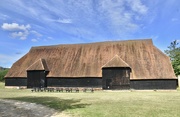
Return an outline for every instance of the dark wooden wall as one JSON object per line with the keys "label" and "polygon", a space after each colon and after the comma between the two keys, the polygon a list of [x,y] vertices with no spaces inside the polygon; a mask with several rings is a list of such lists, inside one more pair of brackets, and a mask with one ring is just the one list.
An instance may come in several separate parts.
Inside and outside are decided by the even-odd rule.
{"label": "dark wooden wall", "polygon": [[[60,87],[97,87],[102,88],[102,86],[105,87],[104,89],[106,89],[106,84],[105,86],[102,82],[102,78],[61,78],[57,77],[59,78],[47,78],[47,86]],[[176,89],[178,85],[177,79],[160,79],[148,80],[142,79],[144,80],[130,80],[130,89],[141,90],[147,90],[166,89]],[[15,77],[17,78],[5,78],[5,86],[27,86],[27,78],[23,77],[24,78]]]}
{"label": "dark wooden wall", "polygon": [[102,80],[101,76],[100,78],[93,78],[95,77],[91,78],[93,77],[88,78],[84,77],[86,78],[47,78],[47,86],[56,87],[98,87],[102,88]]}
{"label": "dark wooden wall", "polygon": [[23,77],[24,78],[20,77],[22,78],[16,77],[12,78],[5,78],[5,86],[27,86],[27,78]]}
{"label": "dark wooden wall", "polygon": [[160,79],[148,80],[142,79],[144,80],[131,80],[130,83],[130,88],[133,89],[141,90],[152,89],[176,89],[178,84],[177,81],[177,79]]}
{"label": "dark wooden wall", "polygon": [[102,71],[102,78],[103,86],[102,84],[103,89],[129,89],[130,87],[130,75],[131,69],[129,68],[103,68]]}

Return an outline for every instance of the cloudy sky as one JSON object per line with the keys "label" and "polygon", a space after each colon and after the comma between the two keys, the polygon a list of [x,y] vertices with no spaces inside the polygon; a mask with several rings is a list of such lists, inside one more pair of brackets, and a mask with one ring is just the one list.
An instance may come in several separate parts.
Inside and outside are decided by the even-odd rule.
{"label": "cloudy sky", "polygon": [[32,46],[53,45],[62,44],[83,43],[87,43],[103,41],[123,40],[136,39],[141,39],[152,38],[154,45],[158,47],[160,50],[164,51],[170,43],[174,40],[180,40],[180,0],[1,0],[0,3],[0,66],[7,67],[11,67],[13,63],[29,51]]}

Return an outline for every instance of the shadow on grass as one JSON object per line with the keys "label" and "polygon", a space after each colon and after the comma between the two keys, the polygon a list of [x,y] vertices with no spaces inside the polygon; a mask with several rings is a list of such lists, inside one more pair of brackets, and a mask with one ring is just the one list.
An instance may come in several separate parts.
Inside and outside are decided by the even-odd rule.
{"label": "shadow on grass", "polygon": [[68,99],[62,99],[55,97],[17,97],[15,98],[7,98],[5,99],[15,100],[27,102],[39,104],[41,104],[48,107],[52,108],[59,111],[63,111],[69,109],[84,108],[89,105],[91,104],[86,104],[80,103],[80,100]]}

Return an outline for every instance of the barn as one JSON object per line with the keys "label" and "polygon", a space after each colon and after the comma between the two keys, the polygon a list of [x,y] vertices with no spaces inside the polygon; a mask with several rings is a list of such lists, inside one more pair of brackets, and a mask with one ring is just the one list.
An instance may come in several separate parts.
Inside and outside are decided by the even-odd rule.
{"label": "barn", "polygon": [[5,77],[5,87],[12,87],[23,86],[28,88],[37,87],[93,87],[105,89],[177,89],[177,78],[174,73],[169,57],[167,56],[157,48],[153,44],[152,39],[144,39],[142,40],[135,40],[113,41],[91,43],[81,44],[65,44],[50,46],[46,46],[32,47],[29,52],[13,64],[11,68]]}

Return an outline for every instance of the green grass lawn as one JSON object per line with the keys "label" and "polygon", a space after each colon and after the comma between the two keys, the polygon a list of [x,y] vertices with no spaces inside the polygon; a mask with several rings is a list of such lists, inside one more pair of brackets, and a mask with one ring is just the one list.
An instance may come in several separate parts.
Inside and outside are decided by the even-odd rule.
{"label": "green grass lawn", "polygon": [[62,111],[69,114],[73,116],[92,117],[180,117],[180,91],[96,91],[93,93],[83,93],[82,91],[79,93],[72,93],[40,92],[32,92],[27,89],[17,90],[19,89],[5,89],[2,82],[0,85],[0,99],[10,99],[24,101],[32,102],[44,105],[55,109],[60,112]]}

